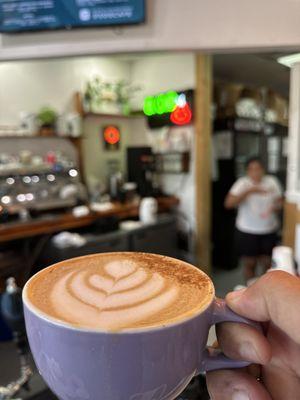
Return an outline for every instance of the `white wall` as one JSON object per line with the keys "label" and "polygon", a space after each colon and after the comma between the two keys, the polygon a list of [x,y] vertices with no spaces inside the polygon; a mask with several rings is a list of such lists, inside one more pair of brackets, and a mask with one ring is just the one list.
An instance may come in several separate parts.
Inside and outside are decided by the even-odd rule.
{"label": "white wall", "polygon": [[66,111],[74,110],[73,96],[76,91],[83,89],[87,81],[94,76],[99,75],[105,79],[129,79],[130,75],[130,66],[129,62],[107,57],[88,57],[80,58],[76,58],[30,61],[6,62],[0,63],[0,124],[17,124],[20,111],[26,111],[37,112],[39,108],[45,105],[49,105],[55,108],[59,113]]}
{"label": "white wall", "polygon": [[[59,113],[74,110],[74,92],[83,90],[87,81],[94,76],[98,75],[107,80],[130,79],[130,61],[109,57],[88,57],[76,58],[45,60],[4,62],[0,63],[0,125],[18,125],[20,111],[37,112],[42,106],[47,105],[51,106]],[[115,121],[96,118],[87,118],[84,122],[83,154],[86,174],[89,178],[87,182],[98,180],[105,184],[107,173],[107,160],[112,159],[120,160],[121,171],[125,168],[125,149],[130,131],[128,124],[125,120],[117,121],[122,133],[122,138],[120,150],[116,152],[104,152],[101,136],[103,127]]]}
{"label": "white wall", "polygon": [[[140,86],[141,90],[136,95],[132,104],[137,110],[141,110],[143,106],[143,100],[145,96],[158,94],[170,90],[178,90],[193,89],[195,86],[195,54],[188,52],[146,55],[137,59],[131,63],[130,74],[131,81]],[[148,141],[147,137],[149,132],[144,120],[136,120],[131,138],[132,141],[141,144],[144,140]]]}
{"label": "white wall", "polygon": [[[0,62],[0,125],[17,125],[19,121],[19,115],[21,111],[37,112],[44,105],[52,106],[59,114],[74,109],[74,93],[79,90],[83,90],[86,83],[91,77],[99,75],[105,79],[126,79],[138,84],[143,88],[138,94],[134,103],[137,109],[142,110],[143,99],[146,95],[159,93],[171,89],[186,89],[194,87],[195,72],[194,67],[194,55],[190,53],[177,53],[175,54],[159,54],[134,57],[82,57],[47,60]],[[145,119],[121,120],[102,119],[89,117],[84,121],[84,135],[83,144],[86,176],[105,182],[107,173],[107,161],[111,159],[120,159],[121,171],[125,171],[125,149],[127,145],[150,145],[153,141],[153,132],[147,128]],[[122,138],[120,150],[116,152],[104,152],[101,137],[102,128],[110,123],[115,123],[121,128]],[[168,189],[171,193],[176,187],[176,178],[174,184],[169,184]],[[165,177],[163,184],[174,181],[174,177]]]}
{"label": "white wall", "polygon": [[[87,183],[91,186],[98,181],[103,185],[106,185],[108,174],[108,162],[115,159],[119,164],[121,172],[125,173],[126,169],[126,148],[130,140],[132,129],[130,120],[122,119],[115,120],[110,118],[106,118],[90,116],[85,119],[84,124],[83,150],[84,156],[84,170]],[[115,151],[106,151],[103,146],[102,133],[104,127],[111,124],[115,124],[120,129],[121,135],[120,148]]]}
{"label": "white wall", "polygon": [[[158,54],[154,56],[147,56],[132,63],[131,78],[133,82],[141,85],[143,89],[136,97],[136,107],[140,108],[146,95],[155,95],[170,90],[182,90],[195,88],[195,54],[186,52],[188,53],[164,54]],[[193,166],[193,160],[194,154],[192,145],[194,132],[193,126],[181,128],[172,128],[174,133],[183,130],[187,133],[191,140],[191,153],[192,157],[190,165],[191,171],[187,174],[180,174],[176,175],[168,174],[161,175],[161,185],[166,193],[178,196],[180,200],[179,210],[183,213],[188,222],[189,228],[195,231],[195,176]],[[158,130],[152,130],[147,127],[146,120],[138,119],[131,123],[132,132],[129,137],[129,144],[137,146],[148,145],[154,145],[164,132]]]}
{"label": "white wall", "polygon": [[195,56],[192,52],[188,53],[178,52],[179,53],[156,54],[150,55],[146,55],[139,60],[132,63],[131,74],[132,81],[141,86],[142,90],[135,97],[135,102],[137,109],[143,102],[143,98],[147,95],[153,95],[173,89],[174,90],[181,90],[193,88],[195,85]]}
{"label": "white wall", "polygon": [[251,50],[290,47],[300,47],[299,21],[300,9],[300,2],[296,0],[254,0],[250,1],[226,0],[147,0],[148,10],[147,23],[144,25],[119,29],[108,28],[104,29],[80,30],[45,33],[14,35],[0,35],[0,59],[58,56],[85,54],[99,54],[119,52],[184,49],[191,50],[206,50],[247,49]]}

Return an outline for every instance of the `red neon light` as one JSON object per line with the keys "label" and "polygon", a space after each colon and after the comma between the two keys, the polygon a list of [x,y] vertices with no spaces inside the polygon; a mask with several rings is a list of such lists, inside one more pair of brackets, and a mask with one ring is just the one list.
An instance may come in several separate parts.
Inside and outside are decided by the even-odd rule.
{"label": "red neon light", "polygon": [[109,126],[105,128],[104,133],[104,140],[109,144],[113,145],[117,144],[120,140],[121,135],[119,129],[113,126]]}
{"label": "red neon light", "polygon": [[171,114],[170,118],[173,123],[177,125],[185,125],[190,123],[192,119],[192,112],[187,102],[184,107],[180,108],[178,105],[176,108]]}

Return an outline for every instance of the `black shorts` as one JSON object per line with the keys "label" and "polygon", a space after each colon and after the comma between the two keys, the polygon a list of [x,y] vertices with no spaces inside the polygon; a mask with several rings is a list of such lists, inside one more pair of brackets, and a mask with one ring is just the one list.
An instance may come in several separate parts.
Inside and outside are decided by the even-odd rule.
{"label": "black shorts", "polygon": [[271,256],[273,248],[277,245],[278,238],[277,233],[261,234],[253,234],[242,232],[236,229],[236,233],[235,238],[237,252],[239,256],[251,257],[255,257],[264,255],[267,256]]}

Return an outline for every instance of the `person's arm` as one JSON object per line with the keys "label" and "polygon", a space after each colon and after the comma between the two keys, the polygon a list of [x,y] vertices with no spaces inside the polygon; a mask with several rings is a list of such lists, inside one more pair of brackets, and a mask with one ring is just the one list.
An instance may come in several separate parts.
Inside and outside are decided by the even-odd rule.
{"label": "person's arm", "polygon": [[273,180],[274,190],[276,197],[274,201],[273,208],[273,212],[280,212],[283,207],[283,203],[284,199],[283,196],[283,192],[282,187],[278,179],[274,177]]}
{"label": "person's arm", "polygon": [[266,216],[268,216],[273,213],[277,213],[281,211],[283,207],[283,203],[284,199],[283,197],[281,185],[278,180],[274,177],[272,177],[273,179],[272,183],[273,187],[272,193],[274,193],[274,200],[272,205],[266,214]]}
{"label": "person's arm", "polygon": [[283,201],[284,201],[283,197],[281,197],[277,198],[274,202],[273,209],[274,212],[278,212],[282,210],[283,206]]}
{"label": "person's arm", "polygon": [[208,389],[212,400],[230,400],[234,399],[257,400],[295,400],[300,398],[300,316],[299,312],[300,306],[300,279],[284,272],[276,271],[266,274],[248,289],[231,293],[226,298],[227,304],[232,310],[245,317],[264,323],[265,335],[261,334],[253,328],[242,324],[225,323],[217,326],[217,334],[220,347],[228,357],[247,360],[259,365],[240,370],[223,370],[211,372],[207,374]]}
{"label": "person's arm", "polygon": [[249,190],[246,190],[245,192],[239,195],[234,195],[230,193],[228,193],[225,199],[224,205],[226,209],[232,209],[237,207],[240,203],[244,201],[249,194]]}
{"label": "person's arm", "polygon": [[279,213],[281,210],[283,206],[283,199],[281,196],[280,198],[276,198],[273,203],[266,212],[262,213],[261,216],[263,218],[267,218],[271,215],[275,213]]}
{"label": "person's arm", "polygon": [[257,193],[265,193],[265,191],[259,187],[253,186],[252,187],[245,190],[242,193],[238,194],[234,194],[234,191],[232,190],[228,193],[225,199],[224,206],[227,209],[232,209],[238,207],[238,205],[244,201],[250,194]]}

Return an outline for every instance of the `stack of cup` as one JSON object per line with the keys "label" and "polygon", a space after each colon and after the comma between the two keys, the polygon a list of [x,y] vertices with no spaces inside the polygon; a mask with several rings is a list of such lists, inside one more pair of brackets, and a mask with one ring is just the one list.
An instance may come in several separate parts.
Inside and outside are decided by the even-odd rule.
{"label": "stack of cup", "polygon": [[274,247],[272,254],[272,267],[269,271],[277,270],[281,270],[289,273],[293,275],[296,275],[296,268],[292,248],[285,246],[276,246],[278,247]]}

